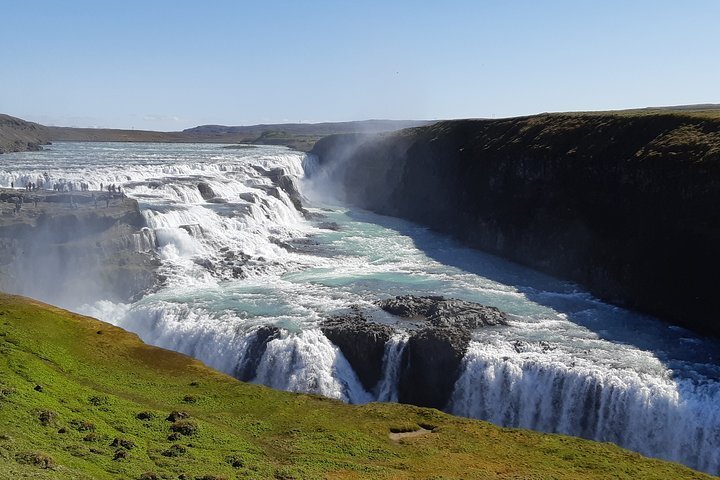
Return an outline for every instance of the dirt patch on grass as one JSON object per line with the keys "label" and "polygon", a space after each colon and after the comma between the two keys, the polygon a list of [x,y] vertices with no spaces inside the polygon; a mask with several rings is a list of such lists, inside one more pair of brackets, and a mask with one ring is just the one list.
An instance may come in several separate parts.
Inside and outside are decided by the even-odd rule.
{"label": "dirt patch on grass", "polygon": [[416,430],[403,432],[390,432],[388,435],[391,440],[395,441],[399,441],[403,439],[412,438],[420,436],[431,433],[433,431],[422,427],[420,427]]}

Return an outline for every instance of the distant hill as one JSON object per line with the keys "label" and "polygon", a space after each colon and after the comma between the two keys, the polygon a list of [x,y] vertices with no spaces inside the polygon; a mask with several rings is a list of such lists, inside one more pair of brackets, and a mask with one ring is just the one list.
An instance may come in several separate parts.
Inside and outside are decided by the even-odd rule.
{"label": "distant hill", "polygon": [[282,132],[298,135],[327,135],[343,133],[379,133],[426,125],[433,123],[433,121],[389,120],[367,120],[363,121],[310,123],[264,124],[241,126],[205,125],[183,130],[183,133],[188,133],[208,135],[241,134],[251,136],[258,136],[270,131]]}
{"label": "distant hill", "polygon": [[[409,128],[426,126],[437,122],[428,120],[372,120],[341,122],[271,124],[249,125],[245,126],[203,125],[175,132],[165,132],[141,130],[106,129],[45,126],[6,115],[0,114],[0,153],[15,151],[40,150],[40,145],[52,141],[99,142],[160,142],[183,143],[240,143],[270,145],[283,145],[301,151],[310,151],[319,139],[333,134],[372,134],[396,131]],[[720,115],[720,104],[698,104],[663,107],[654,107],[608,112],[574,112],[569,115],[601,115],[605,114],[624,115],[640,115],[662,113],[680,113],[697,117],[714,118]]]}
{"label": "distant hill", "polygon": [[177,132],[162,132],[135,130],[53,127],[46,127],[52,140],[61,141],[165,142],[232,143],[246,143],[272,145],[282,145],[304,151],[309,151],[317,140],[327,135],[345,133],[375,133],[388,132],[410,127],[421,126],[433,123],[426,121],[367,120],[363,121],[309,124],[269,124],[241,126],[204,125]]}
{"label": "distant hill", "polygon": [[40,150],[42,144],[48,143],[48,132],[44,126],[4,114],[0,114],[0,153],[24,151],[33,151]]}

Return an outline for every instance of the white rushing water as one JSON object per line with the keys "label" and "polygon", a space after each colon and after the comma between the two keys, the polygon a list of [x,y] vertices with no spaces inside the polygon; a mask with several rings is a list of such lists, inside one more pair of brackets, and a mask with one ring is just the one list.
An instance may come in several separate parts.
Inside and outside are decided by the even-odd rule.
{"label": "white rushing water", "polygon": [[[3,155],[0,186],[21,185],[42,176],[47,186],[57,182],[89,183],[92,188],[112,183],[121,184],[129,196],[138,200],[149,228],[135,238],[135,249],[158,253],[164,282],[159,289],[128,305],[100,299],[93,304],[73,305],[69,298],[65,306],[103,319],[139,334],[145,342],[186,353],[232,375],[248,362],[258,328],[269,325],[281,328],[257,362],[253,381],[286,390],[317,393],[351,402],[396,401],[399,364],[407,336],[400,332],[386,345],[382,378],[372,393],[364,390],[343,354],[318,329],[322,317],[354,304],[367,308],[376,300],[402,294],[443,295],[495,306],[511,314],[510,326],[479,330],[469,348],[447,410],[460,415],[485,419],[501,425],[564,433],[618,444],[645,454],[674,460],[711,473],[720,474],[720,345],[644,316],[599,302],[575,286],[464,247],[408,222],[329,204],[310,209],[325,218],[310,221],[297,210],[285,191],[274,187],[272,169],[282,169],[308,196],[323,185],[303,184],[304,168],[313,164],[304,154],[279,147],[224,149],[217,145],[175,144],[93,144],[59,143],[42,152]],[[208,185],[218,198],[206,202],[198,188],[200,181]],[[325,228],[333,221],[338,229]]]}

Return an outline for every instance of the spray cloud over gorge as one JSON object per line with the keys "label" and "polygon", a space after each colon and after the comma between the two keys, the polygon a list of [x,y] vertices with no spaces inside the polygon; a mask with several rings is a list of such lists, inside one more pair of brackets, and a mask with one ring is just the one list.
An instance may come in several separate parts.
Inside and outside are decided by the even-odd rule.
{"label": "spray cloud over gorge", "polygon": [[[7,155],[0,182],[4,188],[46,174],[51,181],[87,182],[96,190],[100,182],[122,184],[128,196],[138,201],[146,228],[137,233],[116,232],[116,243],[128,251],[145,254],[159,264],[157,284],[143,295],[122,301],[102,274],[77,281],[98,286],[82,297],[72,295],[75,285],[54,298],[52,283],[40,280],[76,270],[56,252],[35,256],[26,267],[39,275],[16,282],[11,290],[35,296],[104,319],[139,334],[147,342],[186,353],[236,377],[287,390],[317,393],[355,403],[398,400],[402,358],[409,336],[396,319],[375,307],[377,301],[398,295],[443,296],[493,306],[509,314],[507,325],[490,326],[475,330],[444,409],[454,414],[485,419],[501,425],[564,433],[618,444],[652,456],[678,461],[712,473],[720,473],[720,370],[716,364],[717,344],[642,316],[598,301],[577,287],[461,246],[411,223],[338,205],[330,196],[320,197],[315,192],[344,194],[327,184],[313,157],[279,147],[223,149],[215,145],[86,144],[59,143],[40,153]],[[347,358],[320,329],[326,316],[347,312],[351,306],[396,329],[386,342],[378,382],[366,386]],[[310,198],[298,209],[296,190]]]}

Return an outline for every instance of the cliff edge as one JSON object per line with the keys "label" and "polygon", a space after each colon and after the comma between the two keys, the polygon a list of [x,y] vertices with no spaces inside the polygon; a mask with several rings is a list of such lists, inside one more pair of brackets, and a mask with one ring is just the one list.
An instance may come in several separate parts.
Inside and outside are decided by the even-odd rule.
{"label": "cliff edge", "polygon": [[720,335],[720,326],[715,307],[715,274],[720,268],[720,147],[720,112],[714,111],[651,111],[575,114],[552,114],[497,120],[458,120],[377,136],[331,136],[318,141],[312,152],[320,158],[319,174],[349,203],[380,213],[404,218],[451,235],[469,245],[581,284],[603,300],[653,314],[663,319],[706,334]]}
{"label": "cliff edge", "polygon": [[0,189],[0,290],[27,295],[64,306],[76,306],[101,298],[117,301],[128,301],[152,288],[158,280],[157,273],[158,262],[154,252],[154,238],[147,228],[136,201],[115,194],[112,199],[100,192],[66,192],[32,191],[17,189]]}

